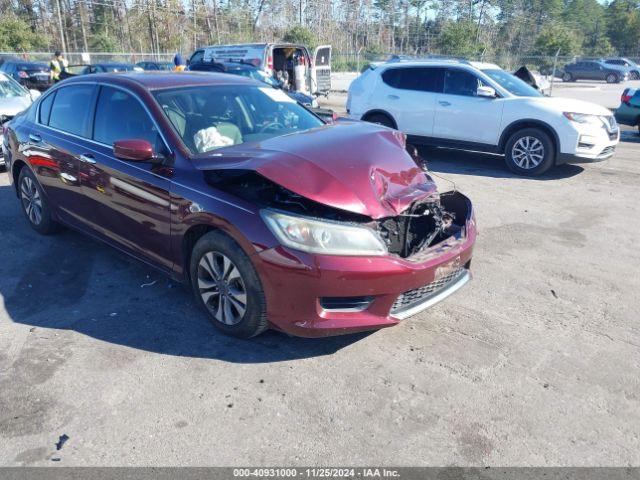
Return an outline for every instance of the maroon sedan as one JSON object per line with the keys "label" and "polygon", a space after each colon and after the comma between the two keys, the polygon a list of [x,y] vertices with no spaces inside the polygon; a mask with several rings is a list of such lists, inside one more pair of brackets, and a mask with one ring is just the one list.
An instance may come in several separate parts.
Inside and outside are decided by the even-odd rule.
{"label": "maroon sedan", "polygon": [[391,326],[445,298],[467,282],[476,229],[471,204],[460,192],[437,193],[434,182],[406,151],[404,134],[368,123],[342,123],[328,125],[280,91],[239,76],[199,73],[126,73],[73,78],[54,87],[6,127],[3,148],[11,178],[28,221],[37,232],[51,234],[62,224],[89,234],[191,285],[198,300],[217,329],[239,337],[251,337],[271,327],[301,336],[333,335]]}

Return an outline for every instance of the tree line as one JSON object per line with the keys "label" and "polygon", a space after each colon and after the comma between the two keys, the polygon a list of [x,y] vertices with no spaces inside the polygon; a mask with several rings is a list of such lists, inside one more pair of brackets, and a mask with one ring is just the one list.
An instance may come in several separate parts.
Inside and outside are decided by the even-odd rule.
{"label": "tree line", "polygon": [[337,52],[357,52],[364,57],[392,53],[412,55],[429,53],[471,57],[484,57],[537,55],[588,56],[613,55],[640,56],[640,0],[613,0],[608,4],[595,0],[103,0],[0,0],[0,51],[22,52],[63,50],[81,52],[181,52],[188,54],[198,46],[221,43],[275,41],[286,39],[312,44],[331,44]]}

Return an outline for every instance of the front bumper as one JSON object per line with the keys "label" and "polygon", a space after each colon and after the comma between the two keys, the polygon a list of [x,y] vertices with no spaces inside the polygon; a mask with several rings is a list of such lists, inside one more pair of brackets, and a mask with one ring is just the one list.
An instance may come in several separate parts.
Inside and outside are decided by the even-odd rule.
{"label": "front bumper", "polygon": [[558,153],[556,164],[573,163],[587,163],[603,161],[613,156],[620,137],[619,127],[612,131],[609,131],[605,128],[588,125],[579,125],[573,124],[571,131],[563,145],[562,151]]}
{"label": "front bumper", "polygon": [[[266,297],[268,319],[274,328],[299,336],[312,337],[336,335],[389,327],[437,303],[456,291],[470,279],[469,268],[476,236],[476,227],[470,200],[456,192],[466,203],[464,234],[456,238],[452,237],[405,259],[391,255],[380,257],[345,257],[307,254],[280,246],[257,253],[254,262],[261,278]],[[362,308],[327,308],[324,302],[328,299],[366,299]]]}

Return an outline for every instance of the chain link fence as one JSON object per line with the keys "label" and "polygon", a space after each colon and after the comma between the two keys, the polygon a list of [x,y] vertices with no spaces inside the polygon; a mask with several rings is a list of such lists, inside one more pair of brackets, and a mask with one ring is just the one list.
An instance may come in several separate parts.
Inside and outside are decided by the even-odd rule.
{"label": "chain link fence", "polygon": [[[78,65],[104,63],[130,63],[134,64],[143,61],[172,62],[175,53],[141,53],[131,52],[127,53],[105,52],[95,53],[73,52],[69,52],[64,55],[70,65]],[[53,56],[53,52],[0,52],[0,58],[15,57],[26,61],[41,62],[49,63]]]}

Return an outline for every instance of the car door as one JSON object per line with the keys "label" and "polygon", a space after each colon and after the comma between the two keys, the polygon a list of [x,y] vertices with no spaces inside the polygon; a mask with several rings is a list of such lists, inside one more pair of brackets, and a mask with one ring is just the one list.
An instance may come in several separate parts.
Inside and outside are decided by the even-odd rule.
{"label": "car door", "polygon": [[101,85],[96,104],[92,138],[92,147],[83,153],[81,170],[82,188],[86,201],[92,207],[91,226],[102,236],[138,257],[149,261],[165,269],[170,269],[172,265],[169,254],[170,238],[170,169],[158,164],[127,161],[116,158],[113,153],[113,143],[117,140],[148,140],[159,155],[168,157],[169,152],[156,124],[138,97],[130,91],[110,86]]}
{"label": "car door", "polygon": [[310,68],[311,86],[309,90],[312,93],[323,94],[328,93],[331,89],[331,61],[332,47],[329,45],[323,45],[315,48],[312,59],[312,67]]}
{"label": "car door", "polygon": [[435,115],[436,101],[437,96],[442,93],[444,69],[437,67],[409,66],[397,66],[386,69],[381,75],[382,85],[379,89],[376,96],[380,99],[385,108],[395,119],[398,129],[406,134],[430,138],[433,134],[433,123]]}
{"label": "car door", "polygon": [[490,145],[497,145],[499,137],[504,101],[501,97],[490,98],[477,96],[477,90],[479,86],[490,86],[473,72],[463,69],[452,67],[447,67],[444,74],[444,92],[437,97],[433,130],[433,136],[442,139]]}
{"label": "car door", "polygon": [[91,84],[76,84],[56,89],[45,96],[39,103],[36,120],[28,136],[28,145],[24,151],[25,156],[37,175],[40,183],[57,212],[65,222],[81,228],[86,225],[86,220],[89,210],[83,196],[80,179],[80,155],[86,150],[97,87]]}

